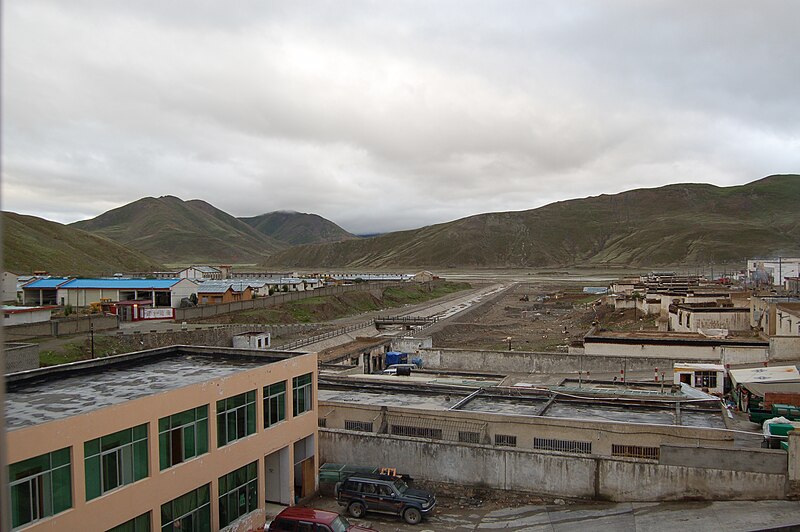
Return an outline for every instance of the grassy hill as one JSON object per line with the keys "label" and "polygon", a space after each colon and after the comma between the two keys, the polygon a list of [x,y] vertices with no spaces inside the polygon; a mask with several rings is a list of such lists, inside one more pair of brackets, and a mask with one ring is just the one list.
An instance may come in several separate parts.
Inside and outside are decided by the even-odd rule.
{"label": "grassy hill", "polygon": [[258,231],[279,241],[292,245],[332,242],[342,241],[357,238],[334,223],[318,215],[287,211],[276,211],[253,217],[238,218]]}
{"label": "grassy hill", "polygon": [[650,266],[740,261],[747,256],[800,255],[800,175],[775,175],[742,186],[724,187],[702,184],[682,184],[558,202],[534,210],[483,214],[409,231],[390,233],[376,237],[335,243],[298,246],[270,256],[266,265],[288,267],[334,267],[347,268],[370,267],[541,267],[575,265],[618,266]]}
{"label": "grassy hill", "polygon": [[184,201],[171,195],[157,198],[148,197],[109,211],[89,220],[77,222],[71,226],[106,237],[119,243],[142,252],[159,261],[171,263],[245,263],[263,260],[266,255],[285,248],[287,246],[255,230],[245,223],[201,200]]}
{"label": "grassy hill", "polygon": [[139,271],[157,270],[163,268],[160,264],[141,253],[128,249],[121,245],[105,238],[78,229],[35,217],[8,212],[3,212],[3,266],[6,270],[18,273],[31,273],[37,270],[45,270],[58,275],[95,275],[134,270]]}

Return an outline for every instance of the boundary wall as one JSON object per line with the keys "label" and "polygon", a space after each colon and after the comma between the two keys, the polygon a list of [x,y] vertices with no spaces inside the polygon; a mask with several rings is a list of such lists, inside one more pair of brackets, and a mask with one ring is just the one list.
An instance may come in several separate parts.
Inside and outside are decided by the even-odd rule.
{"label": "boundary wall", "polygon": [[56,319],[42,322],[9,326],[4,327],[6,338],[11,341],[50,336],[56,337],[64,335],[71,335],[83,333],[89,333],[92,324],[95,332],[118,329],[118,320],[116,316],[107,316],[97,315],[91,316]]}
{"label": "boundary wall", "polygon": [[[484,445],[429,440],[422,438],[363,433],[337,429],[319,428],[321,463],[325,462],[393,467],[406,474],[425,480],[485,488],[524,491],[550,496],[607,500],[619,502],[678,500],[752,500],[785,499],[787,495],[787,471],[775,472],[777,463],[786,463],[786,452],[748,448],[747,453],[759,457],[747,470],[735,468],[740,451],[731,449],[704,449],[703,459],[709,459],[698,467],[697,460],[681,460],[679,453],[674,453],[670,464],[644,459],[585,456],[565,453],[504,448]],[[737,456],[732,466],[730,456]]]}
{"label": "boundary wall", "polygon": [[395,287],[405,286],[409,283],[393,282],[366,282],[345,286],[332,286],[304,291],[277,293],[270,296],[243,301],[217,304],[200,305],[193,307],[175,309],[175,321],[179,321],[212,317],[217,315],[240,311],[274,307],[287,302],[300,300],[315,297],[337,295],[349,292],[380,290]]}
{"label": "boundary wall", "polygon": [[[580,370],[600,373],[611,372],[618,373],[623,366],[628,371],[647,371],[652,372],[655,367],[671,375],[674,362],[685,362],[686,358],[637,357],[541,352],[507,351],[493,351],[445,348],[419,350],[425,369],[442,369],[472,371],[490,371],[498,373],[574,373]],[[719,358],[692,358],[693,362],[719,363]]]}

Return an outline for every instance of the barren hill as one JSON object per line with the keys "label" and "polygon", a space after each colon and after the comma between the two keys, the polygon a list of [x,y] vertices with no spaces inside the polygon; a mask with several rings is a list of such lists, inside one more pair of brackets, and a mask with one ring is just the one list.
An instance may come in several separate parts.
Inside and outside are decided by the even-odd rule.
{"label": "barren hill", "polygon": [[3,212],[3,266],[7,270],[19,273],[31,273],[37,270],[45,270],[58,275],[78,274],[83,275],[97,275],[129,270],[144,271],[162,269],[161,265],[143,254],[129,249],[108,239],[71,227],[36,217]]}
{"label": "barren hill", "polygon": [[343,241],[358,237],[346,231],[336,224],[318,215],[288,211],[276,211],[253,217],[238,218],[258,231],[279,241],[292,245]]}
{"label": "barren hill", "polygon": [[704,184],[682,184],[558,202],[534,210],[482,214],[414,230],[390,233],[372,238],[294,247],[271,256],[267,261],[268,266],[307,267],[541,267],[581,264],[603,266],[621,265],[640,266],[717,263],[739,260],[749,256],[800,254],[800,175],[775,175],[742,186],[720,187]]}

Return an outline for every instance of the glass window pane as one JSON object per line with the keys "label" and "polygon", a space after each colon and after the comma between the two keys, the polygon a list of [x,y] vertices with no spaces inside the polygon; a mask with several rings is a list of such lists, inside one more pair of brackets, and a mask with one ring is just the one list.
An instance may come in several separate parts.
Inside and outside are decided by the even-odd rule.
{"label": "glass window pane", "polygon": [[170,427],[170,418],[168,417],[163,417],[165,418],[160,418],[158,422],[158,428],[159,432],[163,432],[168,430]]}
{"label": "glass window pane", "polygon": [[58,513],[72,507],[71,482],[71,467],[66,466],[53,470],[52,477],[53,509],[53,513]]}
{"label": "glass window pane", "polygon": [[206,453],[208,450],[208,419],[203,419],[197,422],[197,454],[200,455]]}
{"label": "glass window pane", "polygon": [[85,459],[85,475],[86,497],[88,501],[97,497],[102,493],[101,486],[101,477],[100,456],[96,455]]}
{"label": "glass window pane", "polygon": [[170,455],[169,451],[170,447],[170,432],[159,434],[159,460],[160,470],[163,470],[173,465],[170,460]]}
{"label": "glass window pane", "polygon": [[148,449],[147,440],[136,442],[133,446],[134,455],[133,456],[133,465],[134,481],[145,478],[149,475],[148,468]]}
{"label": "glass window pane", "polygon": [[185,426],[183,436],[184,450],[183,454],[185,459],[187,459],[196,456],[195,439],[195,429],[193,425],[190,425],[186,427]]}
{"label": "glass window pane", "polygon": [[84,443],[84,452],[85,456],[89,456],[99,454],[100,450],[100,438],[94,439]]}

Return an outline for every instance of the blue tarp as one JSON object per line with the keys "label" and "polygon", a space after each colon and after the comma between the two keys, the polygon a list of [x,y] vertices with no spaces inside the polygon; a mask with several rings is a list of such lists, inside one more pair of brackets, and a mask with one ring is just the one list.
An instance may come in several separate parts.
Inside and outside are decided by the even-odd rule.
{"label": "blue tarp", "polygon": [[400,364],[408,362],[408,354],[399,352],[387,352],[385,355],[385,365],[388,366],[395,364]]}

